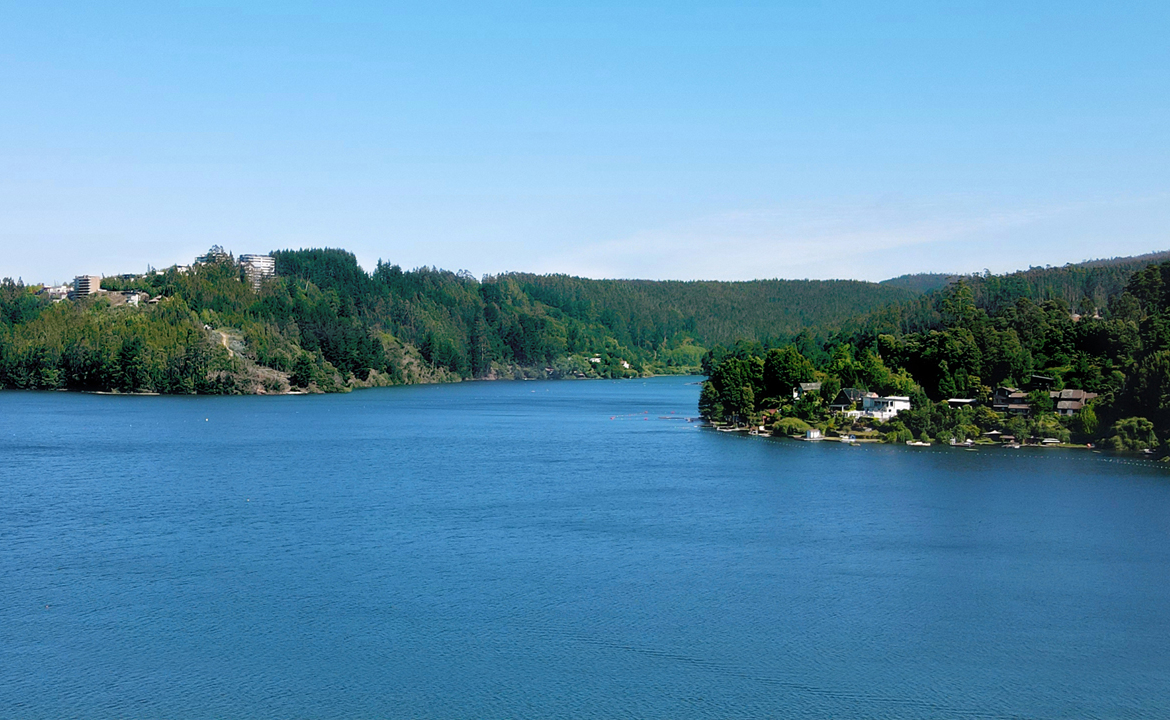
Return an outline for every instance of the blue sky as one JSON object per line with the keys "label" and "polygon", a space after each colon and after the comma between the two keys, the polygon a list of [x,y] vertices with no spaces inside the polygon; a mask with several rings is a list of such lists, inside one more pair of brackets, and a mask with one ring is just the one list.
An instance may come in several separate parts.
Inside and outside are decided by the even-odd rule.
{"label": "blue sky", "polygon": [[369,269],[380,258],[410,267],[426,264],[482,274],[516,270],[612,277],[747,279],[761,277],[881,279],[908,272],[1004,270],[1170,248],[1170,6],[1166,3],[469,3],[104,3],[5,3],[0,42],[0,274],[36,281],[62,280],[82,272],[111,274],[188,261],[215,242],[239,253],[301,247],[346,247]]}

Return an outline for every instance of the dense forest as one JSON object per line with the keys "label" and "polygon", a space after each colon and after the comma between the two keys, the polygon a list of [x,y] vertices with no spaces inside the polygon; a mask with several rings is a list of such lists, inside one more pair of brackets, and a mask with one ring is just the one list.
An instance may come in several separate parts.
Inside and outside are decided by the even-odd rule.
{"label": "dense forest", "polygon": [[[864,319],[853,327],[825,336],[804,335],[791,342],[773,345],[745,342],[713,349],[705,359],[706,382],[699,409],[710,419],[761,422],[766,413],[783,433],[817,425],[830,431],[865,427],[890,440],[962,441],[994,430],[1020,437],[1051,437],[1066,441],[1105,441],[1111,448],[1136,450],[1157,447],[1159,438],[1170,438],[1170,263],[1152,264],[1126,274],[1127,264],[1113,263],[1025,272],[1004,278],[984,277],[973,283],[963,278],[908,305],[918,313],[907,323],[906,305],[887,309]],[[854,422],[827,409],[843,386],[910,398],[914,409],[888,423]],[[996,387],[1013,387],[1027,393],[1031,413],[1008,418],[991,410],[989,398]],[[1053,411],[1052,390],[1080,389],[1098,396],[1073,415],[1058,417]],[[794,400],[791,392],[798,383],[821,381],[821,390]],[[953,408],[944,401],[955,397],[978,401],[969,407]],[[1074,308],[1062,293],[1067,292],[1079,302]]]}
{"label": "dense forest", "polygon": [[832,332],[859,314],[914,298],[913,292],[880,284],[856,281],[762,280],[739,282],[693,281],[595,280],[559,275],[536,275],[515,273],[492,279],[514,281],[525,294],[580,321],[603,323],[625,344],[649,348],[666,338],[681,333],[690,335],[700,344],[709,345],[792,336],[812,326]]}
{"label": "dense forest", "polygon": [[[696,372],[709,343],[787,335],[808,325],[835,329],[855,313],[913,297],[910,292],[855,281],[758,281],[742,283],[599,281],[568,277],[512,274],[483,278],[426,267],[408,271],[382,261],[368,274],[348,251],[325,249],[274,252],[276,276],[254,289],[232,256],[212,253],[191,267],[102,280],[103,295],[53,303],[35,287],[6,280],[0,293],[0,387],[176,393],[286,392],[292,389],[333,391],[366,385],[509,377],[631,377],[647,373]],[[143,292],[151,300],[135,307],[119,302],[126,292]]]}

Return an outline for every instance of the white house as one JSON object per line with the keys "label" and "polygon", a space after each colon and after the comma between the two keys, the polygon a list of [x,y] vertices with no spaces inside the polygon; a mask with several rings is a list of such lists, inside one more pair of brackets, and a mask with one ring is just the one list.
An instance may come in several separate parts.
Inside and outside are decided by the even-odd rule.
{"label": "white house", "polygon": [[883,421],[887,421],[895,417],[901,410],[909,410],[911,406],[909,396],[879,396],[874,393],[867,393],[862,399],[862,415]]}

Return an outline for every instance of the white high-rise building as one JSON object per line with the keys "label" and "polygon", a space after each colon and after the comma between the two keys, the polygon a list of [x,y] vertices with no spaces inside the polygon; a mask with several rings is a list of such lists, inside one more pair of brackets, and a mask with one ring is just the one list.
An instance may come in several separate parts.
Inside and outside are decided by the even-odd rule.
{"label": "white high-rise building", "polygon": [[240,256],[239,261],[252,285],[254,290],[258,290],[264,280],[275,277],[275,260],[271,255],[245,254]]}

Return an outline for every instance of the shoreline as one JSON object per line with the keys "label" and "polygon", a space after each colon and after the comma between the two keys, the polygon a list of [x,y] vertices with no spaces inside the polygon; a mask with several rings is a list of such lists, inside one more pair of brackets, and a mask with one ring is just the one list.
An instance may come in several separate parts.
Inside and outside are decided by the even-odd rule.
{"label": "shoreline", "polygon": [[1096,454],[1106,454],[1127,457],[1142,457],[1156,462],[1157,456],[1139,451],[1127,451],[1121,452],[1097,447],[1090,444],[1057,443],[1041,444],[1023,444],[1013,447],[1007,444],[991,442],[976,442],[971,445],[961,444],[954,445],[932,442],[924,444],[900,443],[889,443],[877,438],[858,437],[851,441],[843,440],[838,437],[823,437],[811,439],[798,436],[778,435],[749,428],[731,428],[718,426],[704,420],[704,427],[717,432],[732,433],[774,440],[789,440],[797,442],[820,443],[843,445],[877,445],[900,446],[914,448],[942,448],[975,451],[982,449],[1021,450],[1041,450],[1056,449],[1089,451]]}

